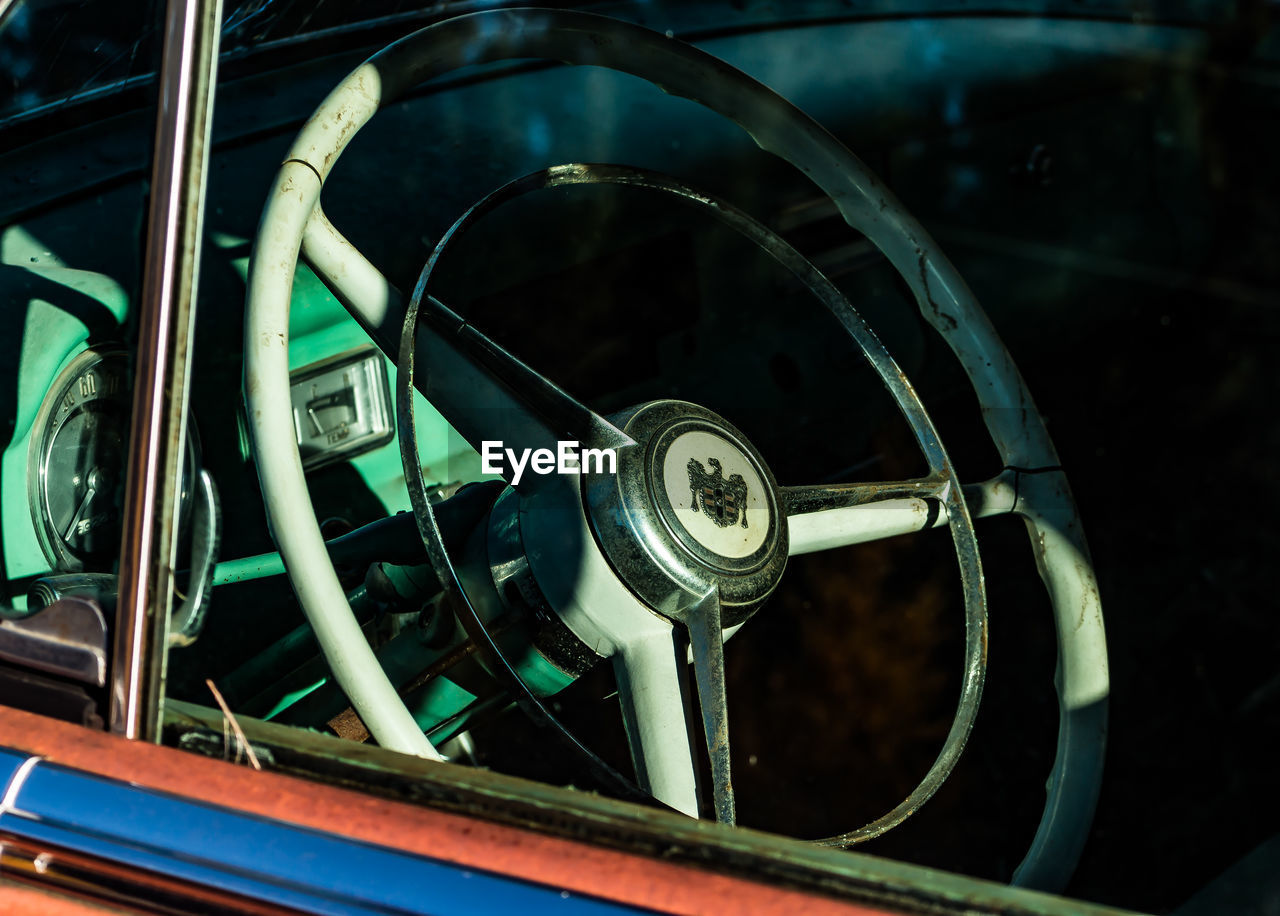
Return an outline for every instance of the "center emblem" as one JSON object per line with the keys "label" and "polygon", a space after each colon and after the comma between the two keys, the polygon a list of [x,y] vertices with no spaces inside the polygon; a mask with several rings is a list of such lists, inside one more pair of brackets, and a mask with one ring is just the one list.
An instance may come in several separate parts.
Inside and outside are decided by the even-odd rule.
{"label": "center emblem", "polygon": [[687,465],[692,511],[696,513],[700,510],[716,525],[721,528],[732,527],[740,521],[743,528],[749,527],[747,513],[748,487],[742,475],[735,472],[725,479],[721,461],[714,457],[709,457],[707,462],[714,470],[709,473],[699,460],[690,457]]}
{"label": "center emblem", "polygon": [[751,557],[765,545],[776,529],[770,507],[769,491],[759,470],[743,447],[721,431],[688,423],[679,425],[656,446],[655,484],[661,487],[664,498],[660,508],[674,533],[696,551],[705,551],[704,561],[716,563],[723,559],[736,560]]}

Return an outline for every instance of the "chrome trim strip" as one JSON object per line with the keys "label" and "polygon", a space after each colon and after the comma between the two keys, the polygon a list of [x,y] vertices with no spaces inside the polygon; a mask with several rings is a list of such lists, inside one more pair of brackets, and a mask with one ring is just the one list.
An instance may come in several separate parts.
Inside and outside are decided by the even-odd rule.
{"label": "chrome trim strip", "polygon": [[30,775],[15,793],[20,806],[0,812],[0,835],[22,840],[30,847],[51,849],[49,874],[57,872],[58,849],[91,856],[273,904],[316,913],[398,913],[469,914],[482,910],[498,912],[541,912],[552,908],[568,916],[638,912],[632,907],[571,894],[554,887],[468,869],[447,863],[144,789],[33,758],[24,763]]}
{"label": "chrome trim strip", "polygon": [[128,457],[117,620],[111,677],[109,722],[111,730],[130,738],[156,739],[162,699],[176,541],[179,472],[185,440],[190,347],[194,326],[194,296],[197,288],[204,199],[222,9],[222,0],[170,0],[167,9],[150,203],[135,372],[133,418]]}
{"label": "chrome trim strip", "polygon": [[6,797],[8,793],[8,788],[24,762],[32,756],[27,753],[6,748],[0,746],[0,798]]}
{"label": "chrome trim strip", "polygon": [[[16,810],[16,799],[30,773],[41,758],[34,756],[30,756],[15,765],[7,778],[3,794],[0,798],[0,819],[10,812]],[[6,751],[0,751],[0,761],[9,758],[16,762],[20,758]]]}

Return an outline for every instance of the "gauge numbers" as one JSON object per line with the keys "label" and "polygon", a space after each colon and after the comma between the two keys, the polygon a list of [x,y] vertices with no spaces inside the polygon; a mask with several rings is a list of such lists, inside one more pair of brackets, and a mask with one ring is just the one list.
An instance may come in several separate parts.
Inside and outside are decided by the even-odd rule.
{"label": "gauge numbers", "polygon": [[69,570],[92,569],[109,566],[119,551],[123,469],[129,431],[129,387],[127,383],[127,360],[122,350],[89,348],[75,357],[55,383],[41,409],[31,446],[34,474],[29,474],[29,490],[33,519],[46,557],[55,568]]}
{"label": "gauge numbers", "polygon": [[291,400],[295,430],[303,467],[308,470],[349,458],[385,444],[393,438],[393,422],[387,374],[383,357],[375,348],[368,347],[306,367],[293,373],[291,379]]}

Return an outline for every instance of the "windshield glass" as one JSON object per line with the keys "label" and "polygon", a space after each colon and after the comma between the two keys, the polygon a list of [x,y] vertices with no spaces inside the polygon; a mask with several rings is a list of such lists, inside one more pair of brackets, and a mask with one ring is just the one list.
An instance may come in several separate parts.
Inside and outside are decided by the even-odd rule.
{"label": "windshield glass", "polygon": [[[160,23],[153,3],[119,3],[112,0],[21,0],[0,4],[0,85],[9,91],[0,92],[0,120],[95,93],[115,91],[154,76]],[[263,43],[390,16],[456,6],[466,8],[477,4],[432,2],[428,0],[335,0],[302,3],[297,0],[244,0],[224,4],[222,52],[226,57]]]}
{"label": "windshield glass", "polygon": [[0,92],[0,119],[107,86],[118,85],[155,70],[158,24],[153,3],[124,4],[95,0],[50,0],[29,2],[17,1],[4,12],[0,30],[0,83],[8,91]]}

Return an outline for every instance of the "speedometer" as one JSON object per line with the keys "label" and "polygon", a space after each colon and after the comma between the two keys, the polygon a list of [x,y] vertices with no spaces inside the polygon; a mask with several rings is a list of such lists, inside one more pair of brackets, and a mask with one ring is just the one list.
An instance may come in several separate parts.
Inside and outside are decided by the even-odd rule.
{"label": "speedometer", "polygon": [[[31,443],[28,464],[28,490],[34,524],[45,556],[53,568],[62,571],[108,571],[119,552],[124,484],[124,466],[130,427],[131,399],[127,354],[119,347],[95,347],[78,354],[58,377],[40,409]],[[194,454],[189,436],[184,481],[190,481]],[[189,488],[183,485],[184,499]]]}

